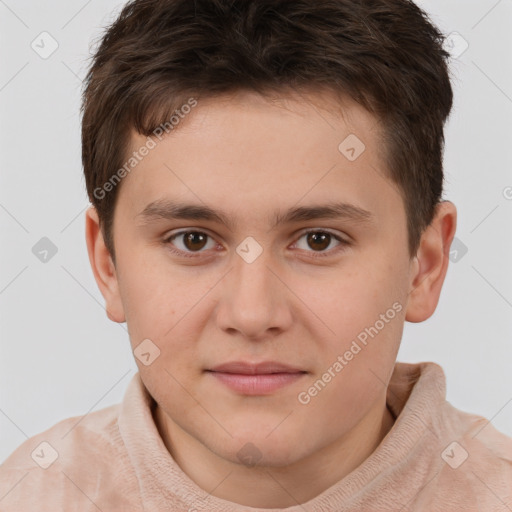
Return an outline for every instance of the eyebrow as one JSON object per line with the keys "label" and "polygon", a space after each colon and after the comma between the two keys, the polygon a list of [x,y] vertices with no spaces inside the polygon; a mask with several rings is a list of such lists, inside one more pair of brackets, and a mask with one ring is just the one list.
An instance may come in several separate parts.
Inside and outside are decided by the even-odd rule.
{"label": "eyebrow", "polygon": [[[223,224],[232,230],[237,225],[225,211],[215,210],[205,205],[191,204],[174,201],[167,199],[161,199],[149,203],[135,218],[140,220],[136,225],[145,226],[159,220],[197,220],[217,222]],[[372,213],[353,204],[342,202],[332,202],[322,205],[303,206],[292,208],[283,213],[276,210],[271,218],[271,230],[283,223],[293,223],[321,219],[344,219],[358,223],[372,223],[375,218]]]}

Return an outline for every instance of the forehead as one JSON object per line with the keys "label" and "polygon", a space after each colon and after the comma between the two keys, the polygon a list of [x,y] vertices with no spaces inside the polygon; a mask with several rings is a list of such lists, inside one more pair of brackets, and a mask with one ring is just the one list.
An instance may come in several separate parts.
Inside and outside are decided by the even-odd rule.
{"label": "forehead", "polygon": [[[341,98],[329,93],[293,93],[283,96],[265,97],[249,91],[198,100],[197,106],[181,117],[178,126],[158,139],[153,136],[156,144],[123,179],[124,198],[138,214],[152,202],[170,197],[182,199],[186,196],[200,202],[225,206],[229,204],[238,211],[260,205],[276,210],[275,206],[286,199],[290,204],[308,200],[317,204],[319,199],[334,201],[358,198],[364,203],[371,203],[374,194],[398,193],[388,178],[382,157],[384,153],[381,141],[382,128],[378,120],[361,106],[347,98]],[[138,152],[148,141],[146,137],[132,132],[130,154]]]}

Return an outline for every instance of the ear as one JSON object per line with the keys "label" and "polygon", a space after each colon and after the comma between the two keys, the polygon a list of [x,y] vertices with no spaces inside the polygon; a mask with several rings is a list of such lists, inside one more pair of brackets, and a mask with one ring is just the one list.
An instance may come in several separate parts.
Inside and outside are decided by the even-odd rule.
{"label": "ear", "polygon": [[429,226],[425,230],[421,238],[420,245],[414,262],[408,303],[405,320],[413,323],[425,321],[433,314],[437,306],[449,263],[449,252],[456,231],[457,213],[455,205],[448,201],[443,201],[437,205],[434,218]]}
{"label": "ear", "polygon": [[106,312],[109,319],[115,322],[120,323],[125,322],[125,316],[120,294],[116,272],[111,256],[105,244],[97,212],[95,208],[92,206],[86,210],[86,240],[90,264],[97,284],[106,302]]}

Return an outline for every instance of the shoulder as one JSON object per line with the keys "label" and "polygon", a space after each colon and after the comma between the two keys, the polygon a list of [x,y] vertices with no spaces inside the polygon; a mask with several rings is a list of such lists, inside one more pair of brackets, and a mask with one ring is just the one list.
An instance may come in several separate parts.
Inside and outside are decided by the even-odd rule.
{"label": "shoulder", "polygon": [[127,497],[133,496],[137,489],[136,479],[131,473],[131,465],[118,428],[118,420],[121,404],[116,404],[83,416],[71,417],[61,421],[50,428],[26,440],[0,465],[0,510],[7,512],[11,510],[54,510],[66,504],[66,510],[97,510],[102,508],[102,504],[112,511],[112,503],[126,504]]}
{"label": "shoulder", "polygon": [[461,446],[465,446],[468,461],[472,454],[473,458],[483,464],[490,463],[501,465],[507,470],[512,470],[512,438],[499,430],[493,425],[491,421],[479,415],[459,410],[446,401],[443,405],[444,413],[442,416],[444,424],[437,427],[443,428],[459,439]]}
{"label": "shoulder", "polygon": [[481,416],[462,411],[445,402],[443,407],[444,412],[441,416],[443,423],[437,425],[439,436],[442,440],[440,456],[442,460],[437,478],[437,489],[442,493],[451,494],[455,501],[470,503],[479,510],[501,510],[507,507],[512,508],[512,438],[496,429],[489,420]]}

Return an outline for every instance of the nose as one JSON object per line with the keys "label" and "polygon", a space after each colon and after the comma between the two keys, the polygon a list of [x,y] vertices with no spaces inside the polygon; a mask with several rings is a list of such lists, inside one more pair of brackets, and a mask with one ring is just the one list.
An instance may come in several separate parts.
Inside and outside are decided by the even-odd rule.
{"label": "nose", "polygon": [[225,278],[221,291],[221,296],[217,308],[217,321],[219,328],[232,335],[237,335],[254,341],[272,338],[290,328],[293,318],[290,301],[291,295],[279,271],[274,270],[277,266],[272,260],[271,255],[264,251],[256,260],[249,263],[237,254],[234,256],[233,268]]}

